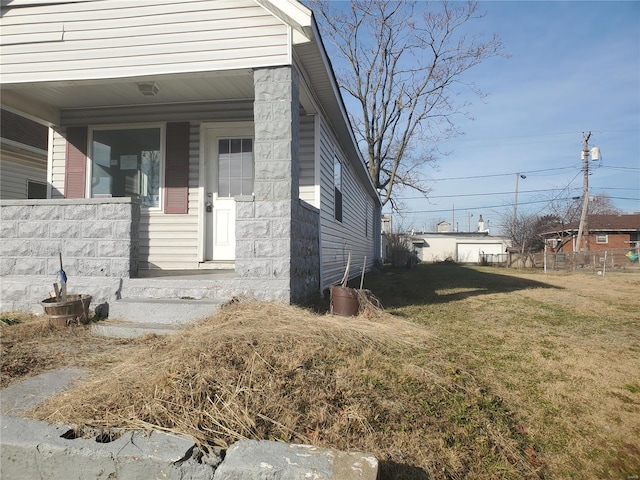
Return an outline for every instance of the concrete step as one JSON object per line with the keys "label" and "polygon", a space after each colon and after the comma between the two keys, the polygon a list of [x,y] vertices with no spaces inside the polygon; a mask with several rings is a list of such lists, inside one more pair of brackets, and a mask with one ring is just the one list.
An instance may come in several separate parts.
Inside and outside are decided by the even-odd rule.
{"label": "concrete step", "polygon": [[136,338],[151,334],[161,335],[174,334],[179,332],[186,326],[177,324],[145,323],[141,323],[121,321],[106,320],[92,324],[92,331],[96,334],[107,337],[118,338]]}
{"label": "concrete step", "polygon": [[206,318],[216,313],[222,303],[218,300],[205,298],[201,299],[179,298],[124,298],[110,303],[108,317],[112,320],[122,320],[130,322],[176,325],[184,324]]}
{"label": "concrete step", "polygon": [[128,279],[122,284],[120,292],[122,298],[193,298],[197,299],[226,300],[231,296],[233,291],[244,283],[240,280],[236,279],[233,275],[225,273],[220,275],[215,275],[210,278],[201,276],[181,277],[135,278]]}
{"label": "concrete step", "polygon": [[188,324],[214,315],[220,307],[222,301],[205,298],[197,299],[173,298],[127,298],[118,300],[109,304],[108,320],[93,324],[92,329],[94,333],[104,336],[122,338],[135,338],[149,334],[165,335],[178,332]]}

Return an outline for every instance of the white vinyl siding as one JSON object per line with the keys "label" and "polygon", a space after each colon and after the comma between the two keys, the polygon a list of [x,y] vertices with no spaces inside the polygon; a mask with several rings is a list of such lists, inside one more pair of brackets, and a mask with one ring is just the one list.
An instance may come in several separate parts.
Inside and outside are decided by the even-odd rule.
{"label": "white vinyl siding", "polygon": [[39,159],[31,158],[17,154],[2,152],[2,157],[0,160],[0,198],[5,199],[28,199],[27,191],[28,181],[46,184],[46,159]]}
{"label": "white vinyl siding", "polygon": [[171,0],[143,0],[132,3],[109,1],[43,5],[23,8],[8,8],[2,15],[2,32],[3,83],[14,83],[98,79],[252,68],[290,63],[288,27],[266,10],[250,1],[232,0],[185,0],[178,2]]}
{"label": "white vinyl siding", "polygon": [[53,129],[52,156],[51,181],[52,187],[51,198],[55,199],[64,198],[65,176],[66,134],[66,129]]}
{"label": "white vinyl siding", "polygon": [[[349,253],[352,258],[351,262],[350,277],[361,274],[365,255],[367,258],[367,269],[371,267],[379,254],[375,250],[376,240],[371,227],[375,209],[374,201],[367,194],[354,171],[351,162],[346,160],[334,136],[325,122],[321,120],[320,129],[321,134],[318,143],[320,149],[321,203],[321,247],[322,289],[336,284],[343,276]],[[343,222],[336,221],[334,217],[334,156],[338,156],[342,162]],[[368,230],[365,211],[370,217]]]}
{"label": "white vinyl siding", "polygon": [[198,267],[198,210],[200,206],[198,193],[199,171],[199,124],[191,124],[189,135],[189,171],[188,214],[171,214],[141,208],[140,238],[140,268],[145,269],[153,268],[170,269],[192,269]]}
{"label": "white vinyl siding", "polygon": [[[141,209],[140,238],[140,268],[185,269],[198,268],[198,217],[200,205],[199,196],[200,121],[191,121],[189,143],[189,174],[188,213],[170,215],[158,210]],[[55,130],[53,135],[52,198],[64,198],[64,173],[66,148],[65,129]],[[143,123],[163,118],[168,121],[184,120],[184,104],[167,106],[133,108],[131,117]],[[235,119],[252,120],[252,109],[247,109],[244,100],[233,104],[225,102],[226,110],[219,107],[209,109],[209,121],[220,121],[231,118]],[[74,112],[73,121],[74,125],[92,125],[102,118],[112,119],[111,115],[101,116],[101,109],[87,109]]]}
{"label": "white vinyl siding", "polygon": [[315,174],[315,150],[314,146],[315,134],[315,116],[307,116],[305,117],[300,117],[299,136],[299,167],[300,171],[299,196],[301,199],[317,208],[320,208],[316,193],[317,192]]}

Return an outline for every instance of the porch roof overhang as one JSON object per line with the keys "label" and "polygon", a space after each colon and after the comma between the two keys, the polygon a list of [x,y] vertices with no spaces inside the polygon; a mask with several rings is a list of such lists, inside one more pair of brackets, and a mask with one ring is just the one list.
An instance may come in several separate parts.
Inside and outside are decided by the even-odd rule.
{"label": "porch roof overhang", "polygon": [[[133,76],[118,78],[71,79],[63,81],[48,81],[21,83],[2,83],[2,107],[48,126],[61,125],[64,111],[88,109],[164,104],[179,104],[216,101],[251,100],[255,97],[253,78],[253,68],[282,66],[265,64],[239,69]],[[363,156],[359,149],[335,75],[323,43],[312,11],[296,0],[277,2],[270,0],[253,0],[291,27],[291,62],[301,67],[306,88],[300,88],[300,102],[302,110],[312,114],[319,110],[325,115],[355,168],[359,178],[377,205],[381,205],[379,195],[370,178]],[[158,87],[157,95],[145,96],[140,92],[138,84],[155,83]]]}
{"label": "porch roof overhang", "polygon": [[[106,107],[185,103],[221,100],[253,99],[254,93],[252,69],[224,71],[130,77],[111,79],[106,79],[31,83],[27,84],[2,85],[2,107],[8,109],[50,126],[61,125],[61,112],[68,110],[91,109]],[[143,95],[137,85],[154,83],[158,88],[158,94],[149,96]]]}

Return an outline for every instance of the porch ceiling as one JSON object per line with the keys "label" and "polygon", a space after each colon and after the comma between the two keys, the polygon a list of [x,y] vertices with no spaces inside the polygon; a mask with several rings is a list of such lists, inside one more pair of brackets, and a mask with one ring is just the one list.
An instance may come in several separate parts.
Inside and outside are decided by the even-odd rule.
{"label": "porch ceiling", "polygon": [[[204,74],[190,74],[124,78],[111,80],[82,81],[74,82],[47,82],[31,84],[9,85],[2,85],[2,103],[38,119],[38,111],[33,111],[31,105],[47,105],[47,111],[59,113],[61,110],[90,107],[135,105],[243,99],[254,98],[253,74],[251,70],[245,69],[223,72],[212,72]],[[137,83],[155,82],[159,89],[156,96],[145,96],[139,92]],[[39,118],[48,122],[55,123],[53,118]]]}

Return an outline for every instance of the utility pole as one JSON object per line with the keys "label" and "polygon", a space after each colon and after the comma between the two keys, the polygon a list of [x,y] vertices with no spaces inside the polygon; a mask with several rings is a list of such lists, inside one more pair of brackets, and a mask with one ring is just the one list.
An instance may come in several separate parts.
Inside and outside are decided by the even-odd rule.
{"label": "utility pole", "polygon": [[[591,131],[587,134],[583,134],[583,148],[582,152],[583,168],[583,204],[580,222],[576,242],[576,250],[580,251],[583,236],[588,237],[588,209],[589,195],[588,191],[589,161],[589,157],[590,153],[588,145],[588,141],[591,135]],[[588,241],[587,243],[587,251],[588,249]]]}
{"label": "utility pole", "polygon": [[526,179],[526,175],[518,173],[516,173],[515,193],[514,200],[514,210],[512,230],[513,232],[517,232],[518,230],[517,207],[518,209],[518,190],[519,178]]}

